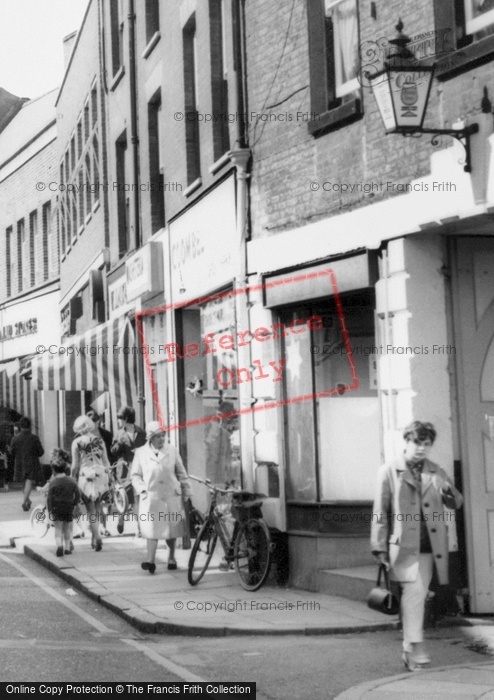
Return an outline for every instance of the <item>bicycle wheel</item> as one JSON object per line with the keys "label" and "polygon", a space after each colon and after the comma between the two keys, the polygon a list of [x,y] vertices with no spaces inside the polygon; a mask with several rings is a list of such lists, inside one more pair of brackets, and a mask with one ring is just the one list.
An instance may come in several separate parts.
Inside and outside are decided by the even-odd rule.
{"label": "bicycle wheel", "polygon": [[115,486],[113,493],[113,504],[117,512],[122,515],[128,510],[129,504],[127,493],[125,487],[121,486]]}
{"label": "bicycle wheel", "polygon": [[271,562],[271,540],[268,527],[262,519],[251,518],[241,524],[235,543],[234,556],[236,569],[242,586],[245,590],[254,591],[262,586],[268,575]]}
{"label": "bicycle wheel", "polygon": [[191,585],[195,585],[200,581],[208,567],[215,548],[218,536],[212,523],[207,519],[202,526],[195,541],[190,555],[188,567],[188,580]]}
{"label": "bicycle wheel", "polygon": [[50,521],[48,515],[47,507],[39,504],[32,511],[30,517],[30,521],[33,532],[36,537],[41,538],[45,536],[50,526]]}

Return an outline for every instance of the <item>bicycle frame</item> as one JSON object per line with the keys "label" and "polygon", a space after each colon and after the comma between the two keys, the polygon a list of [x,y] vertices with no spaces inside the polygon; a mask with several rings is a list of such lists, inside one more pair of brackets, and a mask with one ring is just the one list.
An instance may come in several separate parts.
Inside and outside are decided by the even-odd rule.
{"label": "bicycle frame", "polygon": [[222,516],[217,511],[217,492],[211,492],[213,493],[208,515],[206,520],[213,524],[224,551],[226,560],[229,563],[234,560],[234,544],[239,528],[239,524],[236,519],[233,531],[229,541],[227,538],[222,521]]}
{"label": "bicycle frame", "polygon": [[[224,551],[224,561],[229,565],[234,562],[242,587],[246,590],[254,591],[264,584],[269,572],[272,547],[268,528],[262,517],[259,499],[263,496],[245,491],[232,489],[222,489],[212,485],[209,480],[200,479],[189,474],[189,478],[206,485],[211,495],[211,500],[206,518],[197,536],[190,555],[188,570],[188,580],[191,585],[197,585],[207,570],[214,552],[218,538]],[[234,494],[231,512],[235,520],[233,531],[230,536],[226,531],[225,523],[217,505],[218,494]]]}

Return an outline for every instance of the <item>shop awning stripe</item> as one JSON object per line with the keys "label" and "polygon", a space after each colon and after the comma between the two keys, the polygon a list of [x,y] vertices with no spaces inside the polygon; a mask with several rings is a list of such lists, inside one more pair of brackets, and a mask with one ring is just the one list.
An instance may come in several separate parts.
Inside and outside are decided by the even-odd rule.
{"label": "shop awning stripe", "polygon": [[37,433],[39,426],[39,418],[37,402],[36,398],[33,394],[33,390],[32,383],[26,379],[23,373],[24,365],[21,364],[18,371],[11,376],[0,366],[0,406],[13,410],[22,415],[30,418],[32,423],[33,430]]}
{"label": "shop awning stripe", "polygon": [[[54,354],[47,352],[33,358],[31,363],[32,371],[32,386],[34,390],[64,390],[109,391],[112,403],[116,407],[123,405],[134,405],[136,401],[137,354],[134,347],[135,337],[130,321],[125,317],[100,325],[75,338],[61,348],[62,352]],[[130,348],[130,352],[123,353],[123,347]]]}

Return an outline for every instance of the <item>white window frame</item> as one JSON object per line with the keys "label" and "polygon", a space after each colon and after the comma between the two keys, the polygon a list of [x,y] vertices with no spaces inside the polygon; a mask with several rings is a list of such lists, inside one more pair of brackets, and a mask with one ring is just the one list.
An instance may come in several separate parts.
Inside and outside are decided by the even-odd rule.
{"label": "white window frame", "polygon": [[465,11],[466,31],[467,34],[473,34],[480,31],[488,26],[494,24],[494,9],[490,10],[487,12],[476,17],[474,16],[473,7],[475,0],[464,0]]}

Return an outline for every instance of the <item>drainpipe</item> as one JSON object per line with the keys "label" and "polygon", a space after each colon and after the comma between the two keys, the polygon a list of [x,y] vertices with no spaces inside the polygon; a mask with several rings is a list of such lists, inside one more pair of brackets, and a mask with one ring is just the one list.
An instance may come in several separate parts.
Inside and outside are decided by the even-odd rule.
{"label": "drainpipe", "polygon": [[[248,165],[251,154],[248,143],[246,100],[244,24],[244,0],[237,0],[233,4],[234,65],[236,76],[236,110],[240,117],[236,124],[236,148],[229,151],[229,157],[236,167],[236,214],[237,270],[235,285],[236,294],[235,300],[237,330],[244,331],[249,330],[248,294],[242,292],[248,284],[247,271],[247,248],[249,217]],[[241,443],[241,457],[243,486],[252,491],[254,487],[254,434],[253,413],[249,410],[239,416]],[[250,409],[254,402],[252,394],[251,383],[243,383],[238,386],[240,411]],[[251,367],[250,346],[237,348],[239,367]]]}
{"label": "drainpipe", "polygon": [[135,186],[134,195],[134,244],[135,248],[139,248],[142,243],[141,239],[140,220],[140,204],[139,181],[139,149],[138,126],[137,99],[136,68],[135,33],[135,29],[136,17],[135,13],[134,0],[129,0],[129,10],[128,14],[129,26],[129,59],[130,67],[129,76],[130,98],[130,119],[131,141],[133,153],[133,182]]}
{"label": "drainpipe", "polygon": [[[132,181],[134,185],[134,246],[137,250],[142,244],[141,236],[140,217],[139,166],[139,148],[138,125],[137,96],[136,69],[136,49],[135,28],[136,18],[134,0],[129,0],[128,7],[129,37],[129,62],[130,66],[129,75],[130,101],[130,124],[133,164]],[[137,388],[139,409],[138,414],[141,427],[145,425],[145,402],[143,357],[139,353],[137,365]]]}

